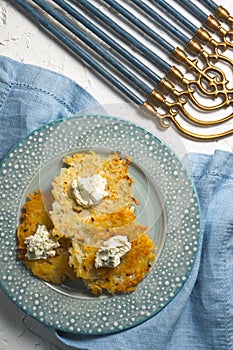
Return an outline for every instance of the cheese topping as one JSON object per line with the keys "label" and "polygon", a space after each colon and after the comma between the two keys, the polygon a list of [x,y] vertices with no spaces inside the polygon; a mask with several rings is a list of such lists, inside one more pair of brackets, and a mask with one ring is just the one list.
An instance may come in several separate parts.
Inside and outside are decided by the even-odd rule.
{"label": "cheese topping", "polygon": [[103,198],[107,196],[109,194],[108,193],[105,189],[108,181],[99,174],[96,174],[90,177],[83,178],[79,176],[77,180],[75,179],[72,183],[73,194],[75,199],[77,203],[78,204],[85,207],[89,207],[94,206],[101,202]]}
{"label": "cheese topping", "polygon": [[103,246],[100,247],[96,254],[95,261],[95,266],[96,268],[105,267],[113,267],[113,268],[119,265],[120,264],[120,260],[131,248],[131,244],[126,236],[118,235],[112,237],[108,240],[104,242]]}
{"label": "cheese topping", "polygon": [[37,230],[35,234],[28,237],[24,241],[27,246],[27,252],[25,256],[30,260],[45,259],[49,257],[54,257],[56,254],[55,248],[59,247],[59,242],[58,242],[53,239],[51,239],[50,234],[47,230],[45,225],[38,225]]}

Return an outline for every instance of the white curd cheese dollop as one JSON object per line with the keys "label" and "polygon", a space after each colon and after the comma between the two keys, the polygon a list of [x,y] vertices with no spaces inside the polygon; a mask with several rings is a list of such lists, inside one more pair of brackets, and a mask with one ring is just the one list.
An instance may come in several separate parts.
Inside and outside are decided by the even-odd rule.
{"label": "white curd cheese dollop", "polygon": [[50,237],[50,234],[45,225],[38,225],[37,230],[34,235],[29,236],[25,239],[25,243],[27,246],[27,251],[26,256],[29,260],[46,259],[49,257],[54,257],[56,254],[55,248],[59,247],[59,242],[55,240]]}
{"label": "white curd cheese dollop", "polygon": [[78,204],[85,207],[89,207],[94,206],[101,202],[103,198],[107,196],[109,194],[106,190],[107,180],[99,174],[93,174],[95,175],[89,177],[83,178],[79,176],[78,179],[73,180],[72,185],[73,194],[75,199],[77,203]]}
{"label": "white curd cheese dollop", "polygon": [[104,242],[104,243],[99,249],[96,254],[95,259],[95,266],[96,268],[105,267],[113,267],[113,268],[119,265],[120,264],[120,260],[131,248],[131,244],[126,236],[118,235],[112,237],[108,240]]}

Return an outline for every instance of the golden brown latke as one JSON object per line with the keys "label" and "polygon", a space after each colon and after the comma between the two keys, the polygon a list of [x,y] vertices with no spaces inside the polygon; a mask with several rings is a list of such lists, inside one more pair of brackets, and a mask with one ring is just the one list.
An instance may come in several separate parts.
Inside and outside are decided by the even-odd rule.
{"label": "golden brown latke", "polygon": [[[114,295],[114,293],[131,292],[136,289],[138,284],[146,275],[148,273],[155,258],[154,247],[155,249],[153,242],[147,234],[142,234],[141,236],[132,242],[131,250],[121,259],[121,263],[115,268],[102,267],[97,269],[95,267],[95,258],[98,248],[91,246],[85,246],[81,244],[75,244],[73,241],[73,247],[70,248],[71,256],[70,261],[76,272],[77,276],[81,277],[87,287],[91,290],[93,294],[101,294],[104,290]],[[82,256],[81,260],[78,258]]]}
{"label": "golden brown latke", "polygon": [[56,249],[56,255],[53,257],[45,259],[33,260],[29,260],[25,255],[27,251],[27,248],[24,242],[25,238],[35,233],[38,225],[45,225],[50,230],[53,226],[51,219],[50,219],[44,206],[41,192],[38,190],[29,195],[29,199],[24,205],[22,217],[22,222],[19,226],[17,231],[18,247],[18,257],[23,260],[27,267],[31,270],[34,275],[43,280],[56,284],[60,284],[69,279],[74,279],[75,275],[73,269],[69,265],[69,257],[68,250],[70,245],[70,241],[66,239],[59,240],[60,247]]}
{"label": "golden brown latke", "polygon": [[[133,180],[129,174],[129,157],[123,158],[117,153],[113,153],[108,156],[98,155],[94,152],[87,153],[77,153],[64,159],[66,166],[62,168],[59,176],[55,177],[52,183],[52,192],[54,199],[50,218],[44,207],[41,193],[38,191],[30,195],[29,201],[24,205],[23,221],[17,230],[19,253],[19,258],[23,259],[28,268],[38,277],[44,280],[58,284],[68,279],[82,278],[86,286],[96,295],[106,291],[110,293],[132,292],[148,272],[155,258],[155,247],[147,232],[148,228],[139,224],[134,213],[133,205],[138,203],[132,193]],[[84,208],[76,203],[71,191],[72,183],[78,176],[85,177],[91,176],[99,172],[107,181],[107,189],[108,195],[98,204],[90,208]],[[25,257],[26,251],[25,238],[35,233],[38,224],[44,224],[59,241],[61,245],[56,250],[56,256],[52,258],[36,260],[29,260]],[[104,267],[96,269],[94,264],[96,252],[104,241],[116,235],[126,235],[131,243],[131,250],[121,259],[121,263],[115,268]]]}
{"label": "golden brown latke", "polygon": [[[50,214],[54,225],[53,233],[59,237],[67,237],[72,239],[75,236],[82,236],[83,224],[98,227],[106,228],[126,225],[134,221],[136,217],[132,210],[133,206],[137,202],[132,193],[132,185],[133,181],[129,174],[129,158],[123,158],[117,153],[113,153],[107,156],[98,155],[93,151],[88,153],[77,153],[72,156],[65,157],[64,162],[68,167],[62,168],[59,176],[55,177],[52,183],[52,193],[55,200],[52,205],[52,210]],[[98,204],[89,208],[84,208],[76,203],[72,195],[71,187],[72,183],[78,176],[85,177],[94,175],[99,172],[107,181],[107,189],[108,195]]]}
{"label": "golden brown latke", "polygon": [[22,216],[22,221],[18,228],[17,232],[18,246],[18,254],[19,258],[24,258],[26,253],[26,249],[25,238],[35,233],[38,225],[42,225],[43,224],[49,229],[53,227],[52,221],[51,221],[43,204],[43,200],[41,192],[38,190],[28,195],[28,201],[24,204]]}

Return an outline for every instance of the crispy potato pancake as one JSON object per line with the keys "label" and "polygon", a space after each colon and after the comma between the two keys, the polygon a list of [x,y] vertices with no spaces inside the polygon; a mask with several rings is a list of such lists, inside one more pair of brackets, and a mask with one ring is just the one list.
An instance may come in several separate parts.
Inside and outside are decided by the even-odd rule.
{"label": "crispy potato pancake", "polygon": [[123,210],[114,213],[110,213],[104,214],[98,216],[96,215],[92,215],[92,216],[86,223],[97,227],[108,228],[123,226],[128,224],[136,219],[136,217],[132,210],[128,209],[121,209]]}
{"label": "crispy potato pancake", "polygon": [[38,190],[28,195],[28,200],[25,204],[23,208],[22,218],[22,222],[19,226],[17,230],[18,248],[18,252],[19,258],[24,258],[26,251],[26,246],[24,242],[26,237],[30,236],[36,232],[36,229],[39,224],[41,225],[43,224],[49,229],[53,227],[53,224],[47,213],[44,206],[41,192]]}
{"label": "crispy potato pancake", "polygon": [[[114,215],[118,217],[118,225],[123,225],[131,220],[135,219],[132,213],[129,213],[133,204],[137,202],[132,193],[132,185],[133,181],[128,172],[129,168],[129,159],[122,159],[118,153],[113,153],[107,157],[103,157],[92,152],[88,153],[82,153],[67,157],[63,160],[69,167],[62,168],[59,176],[55,178],[52,184],[52,193],[55,200],[51,214],[52,222],[58,221],[56,217],[60,215],[59,212],[64,213],[75,212],[74,218],[77,222],[90,223],[95,222],[95,226],[99,225],[108,226],[114,220]],[[104,198],[100,203],[90,208],[84,208],[77,204],[72,194],[71,187],[72,182],[79,176],[84,177],[91,176],[99,172],[102,177],[106,178],[107,182],[107,188],[108,196]],[[60,222],[60,229],[62,235],[62,225]]]}
{"label": "crispy potato pancake", "polygon": [[53,224],[47,213],[43,204],[42,195],[38,189],[37,191],[29,195],[29,200],[25,204],[23,209],[22,222],[19,226],[17,231],[18,247],[18,257],[23,260],[26,265],[32,272],[35,276],[48,282],[51,282],[55,284],[60,284],[69,279],[74,279],[75,275],[73,269],[69,265],[69,257],[68,250],[70,245],[70,241],[66,239],[60,240],[60,247],[56,249],[56,256],[47,259],[29,260],[25,255],[27,251],[27,248],[24,242],[25,238],[35,233],[38,225],[45,225],[49,229],[53,228]]}
{"label": "crispy potato pancake", "polygon": [[[133,195],[132,190],[133,180],[129,174],[130,159],[127,157],[123,158],[117,153],[113,153],[107,156],[99,155],[92,151],[87,153],[77,153],[71,156],[66,156],[64,160],[65,165],[61,170],[60,175],[55,177],[52,183],[52,192],[54,199],[51,212],[48,214],[44,207],[42,195],[39,190],[29,195],[29,199],[24,206],[23,210],[22,221],[17,230],[18,246],[18,255],[34,275],[46,281],[56,284],[60,284],[69,279],[81,278],[92,293],[98,295],[105,291],[112,294],[117,293],[132,292],[149,271],[155,259],[155,245],[147,233],[148,227],[142,225],[136,221],[136,217],[133,206],[139,204]],[[76,203],[72,190],[72,182],[79,177],[89,177],[99,173],[106,180],[107,184],[106,188],[107,194],[98,204],[90,207],[84,207]],[[56,255],[47,259],[29,260],[26,256],[27,248],[25,242],[25,238],[35,233],[38,225],[44,225],[61,244],[56,250]],[[103,243],[110,238],[119,235],[126,236],[131,244],[131,250],[122,257],[120,264],[116,267],[95,267],[95,257],[96,253]]]}
{"label": "crispy potato pancake", "polygon": [[153,242],[147,234],[142,234],[141,236],[132,242],[131,250],[121,259],[121,263],[115,268],[102,267],[97,269],[95,267],[95,256],[98,249],[97,247],[89,246],[85,246],[79,243],[79,244],[72,243],[72,248],[70,248],[71,257],[70,262],[76,272],[77,276],[82,278],[84,282],[93,294],[101,294],[104,290],[114,295],[114,293],[131,292],[136,289],[137,285],[145,276],[149,271],[152,264],[155,258],[154,247],[155,249]]}

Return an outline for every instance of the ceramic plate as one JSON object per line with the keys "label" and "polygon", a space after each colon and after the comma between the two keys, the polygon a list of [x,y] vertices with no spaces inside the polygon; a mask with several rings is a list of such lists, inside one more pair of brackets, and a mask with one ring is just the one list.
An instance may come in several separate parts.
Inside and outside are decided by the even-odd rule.
{"label": "ceramic plate", "polygon": [[[137,125],[115,117],[93,116],[79,116],[47,125],[31,134],[17,145],[2,161],[0,169],[0,250],[1,286],[12,300],[22,309],[37,320],[56,329],[74,333],[87,334],[105,334],[127,329],[141,323],[156,314],[168,304],[180,290],[190,273],[197,254],[200,229],[198,200],[191,181],[177,156],[160,140],[148,131]],[[149,232],[157,247],[157,260],[149,273],[134,292],[129,294],[93,296],[79,282],[67,283],[59,287],[42,281],[31,275],[30,271],[17,258],[16,229],[20,221],[22,207],[29,193],[39,187],[46,192],[50,190],[50,181],[59,173],[64,155],[85,150],[93,150],[107,154],[114,150],[131,157],[130,171],[134,181],[134,194],[140,203],[136,212],[138,221],[149,226]]]}

